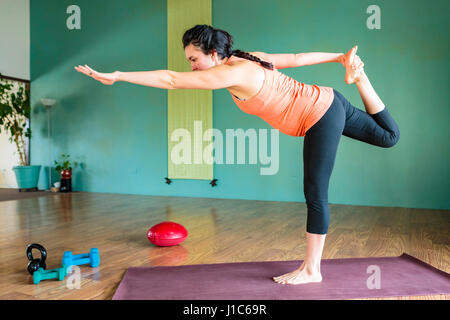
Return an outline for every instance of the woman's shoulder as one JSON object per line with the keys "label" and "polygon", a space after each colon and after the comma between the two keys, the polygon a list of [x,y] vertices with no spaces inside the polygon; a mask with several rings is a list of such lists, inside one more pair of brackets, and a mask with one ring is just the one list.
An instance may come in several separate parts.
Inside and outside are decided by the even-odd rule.
{"label": "woman's shoulder", "polygon": [[[262,52],[248,52],[249,54],[254,56],[264,61],[271,62],[269,54]],[[232,55],[229,59],[231,59],[234,61],[232,62],[243,61],[247,61],[251,62],[252,61],[241,57],[240,57]],[[231,63],[231,60],[230,61]]]}
{"label": "woman's shoulder", "polygon": [[[233,55],[229,57],[227,62],[225,63],[228,65],[233,66],[237,66],[253,68],[260,68],[261,66],[260,64],[254,61]],[[248,53],[257,57],[262,60],[267,62],[271,62],[270,60],[266,59],[265,61],[265,57],[263,53],[261,52],[248,52]]]}
{"label": "woman's shoulder", "polygon": [[248,69],[248,68],[252,69],[256,67],[256,65],[254,62],[247,59],[235,56],[230,56],[227,61],[226,63],[229,67],[230,66],[238,68],[244,68]]}
{"label": "woman's shoulder", "polygon": [[[278,69],[273,60],[270,54],[263,52],[248,52],[249,54],[254,56],[265,62],[271,63],[274,69],[272,70],[274,70]],[[261,64],[255,61],[253,61],[243,58],[240,57],[232,56],[234,61],[238,61],[240,62],[242,61],[249,65],[261,67]]]}

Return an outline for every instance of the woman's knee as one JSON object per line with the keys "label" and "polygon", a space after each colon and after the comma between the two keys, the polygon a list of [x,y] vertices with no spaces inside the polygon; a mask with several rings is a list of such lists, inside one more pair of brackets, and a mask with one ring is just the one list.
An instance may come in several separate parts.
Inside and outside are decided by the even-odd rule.
{"label": "woman's knee", "polygon": [[400,132],[399,128],[397,124],[392,117],[386,108],[378,113],[371,116],[378,124],[383,130],[383,132],[380,136],[381,140],[381,147],[388,148],[395,146],[398,142],[400,138]]}
{"label": "woman's knee", "polygon": [[398,143],[400,137],[400,133],[398,132],[397,132],[392,136],[391,143],[390,147],[392,147]]}
{"label": "woman's knee", "polygon": [[382,146],[386,148],[390,148],[394,146],[398,143],[400,136],[400,132],[398,131],[394,132],[392,132],[386,135],[385,136],[383,140],[383,144]]}

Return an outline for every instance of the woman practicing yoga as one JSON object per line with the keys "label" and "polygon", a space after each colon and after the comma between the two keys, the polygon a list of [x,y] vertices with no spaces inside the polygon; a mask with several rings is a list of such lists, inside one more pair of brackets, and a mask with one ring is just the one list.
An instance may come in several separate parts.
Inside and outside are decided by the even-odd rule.
{"label": "woman practicing yoga", "polygon": [[[290,136],[304,136],[303,160],[304,164],[304,193],[307,209],[306,242],[306,256],[299,268],[289,273],[275,277],[272,280],[282,284],[298,284],[322,281],[320,265],[325,240],[329,224],[328,188],[340,139],[342,135],[381,147],[388,148],[396,144],[399,138],[399,129],[372,86],[363,68],[364,64],[356,54],[357,46],[345,53],[327,53],[269,54],[261,52],[245,52],[232,49],[232,37],[225,31],[205,25],[197,25],[185,32],[182,40],[186,56],[191,65],[192,72],[177,72],[169,70],[158,70],[154,71],[99,73],[87,66],[76,66],[76,70],[90,76],[106,85],[110,85],[117,81],[124,81],[136,84],[166,89],[217,89],[226,88],[231,94],[234,101],[242,111],[259,116],[273,127]],[[341,63],[345,68],[345,83],[356,85],[363,101],[366,112],[354,107],[344,96],[333,88],[301,83],[279,72],[278,69],[317,64],[328,62]]]}

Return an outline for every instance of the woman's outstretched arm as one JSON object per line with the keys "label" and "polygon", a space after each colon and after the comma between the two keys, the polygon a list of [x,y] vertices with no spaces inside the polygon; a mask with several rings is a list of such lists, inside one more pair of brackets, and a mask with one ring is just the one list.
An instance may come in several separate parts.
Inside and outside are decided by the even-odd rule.
{"label": "woman's outstretched arm", "polygon": [[342,63],[341,59],[344,54],[342,53],[336,53],[314,52],[309,52],[307,53],[301,53],[297,54],[297,58],[299,66],[304,66],[325,63],[329,63],[333,62]]}
{"label": "woman's outstretched arm", "polygon": [[251,54],[256,56],[265,61],[271,62],[275,67],[277,69],[289,68],[298,67],[317,64],[324,63],[337,62],[342,64],[342,57],[345,55],[342,53],[333,53],[317,52],[282,54],[272,54],[261,52],[250,52]]}
{"label": "woman's outstretched arm", "polygon": [[111,85],[118,81],[124,81],[146,86],[155,87],[165,89],[172,89],[172,77],[170,71],[168,70],[145,71],[139,72],[123,72],[117,71],[110,73],[101,73],[94,70],[86,65],[82,66],[81,65],[74,67],[77,71],[91,77],[96,80],[97,80],[106,85]]}
{"label": "woman's outstretched arm", "polygon": [[173,79],[170,70],[156,70],[154,71],[149,71],[127,72],[123,72],[117,71],[117,81],[121,81],[128,82],[140,85],[158,88],[165,89],[173,89]]}
{"label": "woman's outstretched arm", "polygon": [[205,70],[188,72],[178,72],[170,70],[143,71],[137,72],[126,72],[116,71],[112,73],[99,73],[86,65],[74,67],[77,71],[85,74],[107,85],[111,85],[118,81],[123,81],[141,85],[165,89],[204,89],[209,90],[225,88],[239,85],[245,81],[246,69],[224,65],[219,65]]}

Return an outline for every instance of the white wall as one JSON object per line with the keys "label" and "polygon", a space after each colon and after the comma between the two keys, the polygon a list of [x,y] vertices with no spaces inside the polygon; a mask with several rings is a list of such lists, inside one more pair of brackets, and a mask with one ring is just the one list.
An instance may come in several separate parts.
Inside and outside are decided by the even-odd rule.
{"label": "white wall", "polygon": [[[30,25],[29,0],[0,0],[0,71],[3,75],[22,79],[26,80],[30,80]],[[15,144],[9,143],[9,135],[2,130],[0,134],[0,188],[18,188],[12,167],[19,164],[19,157],[16,151]]]}
{"label": "white wall", "polygon": [[0,0],[0,73],[4,75],[26,80],[30,80],[30,11],[29,0]]}
{"label": "white wall", "polygon": [[[17,185],[14,172],[12,171],[13,166],[19,165],[20,158],[15,144],[9,141],[10,136],[9,132],[5,132],[4,128],[2,128],[2,132],[0,134],[0,188],[17,188]],[[13,81],[14,84],[12,92],[17,92],[19,88],[24,86],[24,83]],[[26,150],[28,150],[28,144],[29,146],[28,138],[23,137],[26,145]],[[4,82],[2,79],[0,82]]]}

